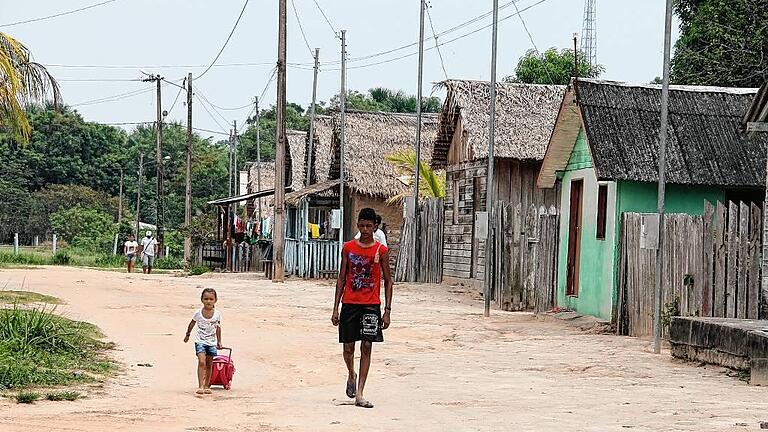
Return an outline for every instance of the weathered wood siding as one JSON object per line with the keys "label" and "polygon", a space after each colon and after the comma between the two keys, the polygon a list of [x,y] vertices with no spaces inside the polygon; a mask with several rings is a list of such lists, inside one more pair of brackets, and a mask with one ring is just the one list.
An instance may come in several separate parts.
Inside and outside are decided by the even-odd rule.
{"label": "weathered wood siding", "polygon": [[[420,210],[419,237],[417,241],[420,246],[420,256],[417,260],[414,247],[400,247],[397,261],[397,265],[394,269],[394,277],[397,282],[415,281],[429,283],[442,283],[443,263],[443,243],[444,205],[443,198],[423,200],[420,204]],[[404,222],[401,240],[402,245],[414,245],[415,228],[412,204],[406,206],[407,215]]]}
{"label": "weathered wood siding", "polygon": [[[475,211],[485,211],[486,195],[487,160],[483,159],[447,167],[447,179],[445,205],[445,220],[443,252],[443,275],[453,281],[471,284],[477,284],[483,280],[485,269],[485,241],[473,239]],[[508,159],[498,159],[494,169],[494,201],[501,202],[527,209],[532,206],[559,209],[559,185],[551,189],[540,189],[534,186],[541,162],[524,162]]]}

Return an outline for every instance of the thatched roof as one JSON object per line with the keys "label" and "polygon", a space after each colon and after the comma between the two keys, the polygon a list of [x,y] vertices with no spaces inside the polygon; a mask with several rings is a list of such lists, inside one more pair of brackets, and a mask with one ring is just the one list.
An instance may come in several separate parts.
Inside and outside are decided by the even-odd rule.
{"label": "thatched roof", "polygon": [[[414,148],[416,129],[416,115],[412,114],[352,111],[346,113],[345,146],[345,165],[348,186],[356,192],[373,196],[389,197],[403,191],[406,187],[397,179],[398,174],[393,165],[385,160],[385,156],[394,152]],[[433,145],[437,130],[437,116],[433,114],[423,114],[422,121],[421,150],[422,159],[429,164]],[[333,152],[334,160],[331,166],[330,178],[339,178],[338,149],[340,126],[339,116],[335,113],[334,118]]]}
{"label": "thatched roof", "polygon": [[[524,160],[542,160],[546,149],[566,86],[518,84],[497,83],[495,143],[494,152],[496,157]],[[440,125],[433,157],[433,165],[437,166],[488,157],[488,142],[490,111],[490,83],[485,81],[459,80],[446,80],[436,85],[447,90],[447,94],[440,117]],[[453,143],[461,144],[463,149],[450,149]],[[453,138],[456,132],[462,132],[461,140]]]}
{"label": "thatched roof", "polygon": [[329,179],[330,168],[333,157],[332,148],[334,129],[334,116],[318,115],[315,118],[315,130],[314,134],[315,146],[315,151],[312,164],[314,169],[312,183],[321,182],[325,181]]}
{"label": "thatched roof", "polygon": [[257,174],[260,170],[261,179],[261,190],[270,189],[274,189],[275,179],[275,165],[273,161],[261,162],[260,169],[258,169],[258,164],[255,162],[251,163],[249,170],[248,181],[248,192],[257,192],[258,190]]}
{"label": "thatched roof", "polygon": [[290,174],[290,176],[286,175],[286,185],[290,187],[294,191],[303,188],[305,184],[306,154],[307,140],[307,132],[293,130],[286,131],[287,136],[286,161],[286,174]]}
{"label": "thatched roof", "polygon": [[[558,125],[548,149],[538,181],[540,187],[552,186],[557,171],[566,167],[580,127],[584,127],[598,180],[627,180],[653,182],[658,181],[658,157],[661,87],[651,85],[632,85],[614,82],[584,79],[576,81],[565,96],[558,120]],[[748,139],[741,123],[757,89],[678,86],[672,86],[670,90],[669,119],[669,137],[667,143],[667,182],[677,184],[740,187],[761,187],[765,185],[765,165],[768,136]],[[568,130],[561,134],[558,130]]]}

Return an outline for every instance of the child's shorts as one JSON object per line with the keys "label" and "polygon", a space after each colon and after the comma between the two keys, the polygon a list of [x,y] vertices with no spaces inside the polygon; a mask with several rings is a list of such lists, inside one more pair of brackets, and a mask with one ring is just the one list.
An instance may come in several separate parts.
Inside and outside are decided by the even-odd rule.
{"label": "child's shorts", "polygon": [[215,346],[206,345],[199,343],[195,343],[195,350],[196,354],[205,353],[206,356],[212,356],[212,357],[217,355],[217,350]]}

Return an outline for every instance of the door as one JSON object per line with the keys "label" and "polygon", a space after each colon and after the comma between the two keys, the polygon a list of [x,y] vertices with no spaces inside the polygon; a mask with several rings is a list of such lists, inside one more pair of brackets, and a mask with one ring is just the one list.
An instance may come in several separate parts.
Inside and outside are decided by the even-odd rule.
{"label": "door", "polygon": [[481,183],[483,179],[480,177],[474,177],[473,180],[472,207],[472,237],[471,239],[472,245],[470,271],[470,279],[475,278],[477,274],[477,269],[479,258],[479,240],[475,239],[475,227],[474,220],[477,212],[481,211],[482,200],[481,193]]}
{"label": "door", "polygon": [[580,248],[582,229],[583,180],[575,180],[571,182],[568,242],[567,271],[567,281],[566,294],[569,296],[578,296],[579,288],[579,274]]}

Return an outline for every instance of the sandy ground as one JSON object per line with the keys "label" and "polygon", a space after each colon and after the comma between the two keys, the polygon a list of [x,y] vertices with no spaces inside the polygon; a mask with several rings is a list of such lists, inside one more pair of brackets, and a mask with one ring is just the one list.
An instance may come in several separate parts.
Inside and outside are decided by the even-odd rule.
{"label": "sandy ground", "polygon": [[[74,402],[39,402],[29,407],[0,400],[0,431],[295,431],[586,431],[759,430],[759,422],[767,419],[768,389],[749,386],[720,369],[680,363],[667,355],[653,356],[648,341],[605,335],[583,334],[561,323],[540,322],[529,314],[495,312],[490,320],[481,318],[481,302],[448,286],[396,286],[392,328],[385,332],[386,343],[377,345],[366,395],[376,406],[372,411],[351,406],[344,394],[345,372],[335,330],[330,324],[331,284],[293,281],[278,286],[252,277],[217,275],[189,278],[166,275],[148,276],[66,268],[0,271],[0,286],[26,289],[63,298],[68,303],[59,309],[69,317],[97,323],[119,348],[113,353],[126,369],[104,385],[87,389],[88,398]],[[204,398],[195,397],[195,359],[192,345],[182,343],[185,326],[198,303],[200,286],[217,288],[223,317],[223,343],[233,347],[237,368],[233,388]],[[153,367],[137,367],[137,363],[150,363]]]}

